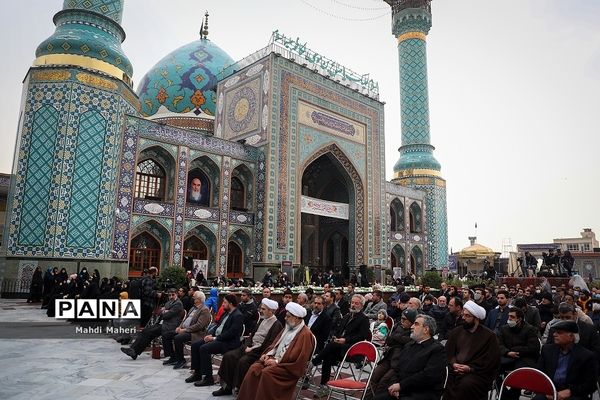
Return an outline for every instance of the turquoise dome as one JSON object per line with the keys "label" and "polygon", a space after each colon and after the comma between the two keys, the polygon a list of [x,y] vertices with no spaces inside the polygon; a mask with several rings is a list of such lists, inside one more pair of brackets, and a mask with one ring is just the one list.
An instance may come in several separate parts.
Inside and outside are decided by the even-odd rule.
{"label": "turquoise dome", "polygon": [[171,113],[188,113],[192,112],[197,116],[207,116],[211,117],[215,116],[217,75],[224,68],[234,63],[233,59],[224,51],[208,39],[199,39],[175,50],[161,60],[142,78],[137,91],[142,107],[142,114],[148,117],[157,114],[162,105]]}

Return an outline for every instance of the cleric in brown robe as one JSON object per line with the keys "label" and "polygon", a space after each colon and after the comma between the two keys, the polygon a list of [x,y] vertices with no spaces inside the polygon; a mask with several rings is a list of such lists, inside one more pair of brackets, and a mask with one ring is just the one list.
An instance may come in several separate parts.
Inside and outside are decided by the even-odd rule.
{"label": "cleric in brown robe", "polygon": [[283,327],[274,314],[280,305],[275,301],[264,297],[259,308],[260,319],[255,329],[250,335],[243,346],[225,353],[223,356],[218,373],[220,377],[221,388],[211,393],[214,396],[232,395],[233,389],[239,388],[250,366],[259,359],[262,354],[277,338]]}
{"label": "cleric in brown robe", "polygon": [[274,343],[250,368],[246,374],[240,388],[237,400],[279,400],[292,399],[298,380],[305,372],[308,362],[312,355],[314,344],[313,336],[303,320],[306,315],[306,309],[293,301],[286,305],[287,314],[285,318],[286,326]]}
{"label": "cleric in brown robe", "polygon": [[495,334],[481,323],[486,314],[485,309],[469,299],[463,306],[463,325],[454,329],[450,333],[445,347],[449,366],[449,375],[447,385],[444,392],[443,400],[487,399],[487,393],[490,389],[493,381],[497,376],[500,363],[500,353],[498,340]]}

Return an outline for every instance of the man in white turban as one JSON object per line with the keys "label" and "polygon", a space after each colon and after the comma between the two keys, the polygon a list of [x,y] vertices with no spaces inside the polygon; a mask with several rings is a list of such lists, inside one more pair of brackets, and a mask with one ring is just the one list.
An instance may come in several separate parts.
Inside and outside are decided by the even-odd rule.
{"label": "man in white turban", "polygon": [[231,395],[235,389],[240,387],[243,379],[251,365],[259,359],[261,355],[267,348],[273,344],[283,327],[274,314],[280,305],[275,301],[267,298],[263,298],[258,309],[259,311],[260,319],[254,331],[250,332],[248,337],[241,347],[230,351],[224,354],[218,373],[220,377],[221,388],[212,393],[213,396]]}
{"label": "man in white turban", "polygon": [[449,333],[448,340],[445,347],[450,368],[447,385],[443,396],[444,400],[456,400],[480,398],[487,397],[487,393],[497,373],[500,363],[500,353],[498,341],[496,335],[481,323],[486,315],[485,309],[470,300],[463,305],[462,317],[464,321],[462,327],[457,327]]}
{"label": "man in white turban", "polygon": [[485,309],[474,302],[474,301],[470,300],[463,304],[463,309],[466,309],[473,317],[477,318],[480,322],[484,320],[485,319],[486,313]]}
{"label": "man in white turban", "polygon": [[285,327],[276,340],[262,356],[250,368],[246,374],[239,391],[238,400],[280,399],[291,398],[296,388],[296,384],[305,371],[315,345],[310,330],[305,324],[303,319],[306,315],[306,309],[295,302],[289,302],[286,306]]}

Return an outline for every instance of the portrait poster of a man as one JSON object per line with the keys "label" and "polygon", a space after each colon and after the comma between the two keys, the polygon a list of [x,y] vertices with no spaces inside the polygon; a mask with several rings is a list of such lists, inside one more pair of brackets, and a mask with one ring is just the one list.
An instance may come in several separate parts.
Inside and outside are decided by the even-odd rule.
{"label": "portrait poster of a man", "polygon": [[199,176],[193,176],[195,177],[190,177],[187,198],[187,202],[199,205],[208,206],[209,204],[208,199],[207,186],[204,181],[203,177]]}

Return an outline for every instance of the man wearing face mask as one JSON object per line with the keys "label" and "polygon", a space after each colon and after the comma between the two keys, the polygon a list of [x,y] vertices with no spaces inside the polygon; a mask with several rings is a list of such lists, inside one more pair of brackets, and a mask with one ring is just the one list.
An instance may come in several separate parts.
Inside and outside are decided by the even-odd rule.
{"label": "man wearing face mask", "polygon": [[295,302],[291,302],[286,305],[287,314],[285,318],[286,326],[275,341],[250,368],[244,378],[240,388],[237,400],[290,399],[296,388],[296,384],[304,372],[313,350],[313,336],[303,320],[306,315],[306,309]]}
{"label": "man wearing face mask", "polygon": [[397,398],[408,399],[435,400],[439,399],[443,389],[445,374],[446,361],[444,347],[431,336],[435,334],[436,325],[434,319],[427,315],[418,315],[411,327],[411,340],[401,353],[398,365],[393,369],[389,380],[382,381],[374,388],[376,400],[392,400]]}
{"label": "man wearing face mask", "polygon": [[[403,312],[398,324],[395,324],[393,329],[386,339],[385,346],[387,349],[372,374],[370,386],[374,389],[379,387],[385,389],[394,381],[395,374],[394,369],[399,367],[401,356],[405,347],[411,340],[411,328],[415,321],[419,315],[416,310],[406,308]],[[372,390],[367,390],[364,400],[370,400],[373,394]]]}
{"label": "man wearing face mask", "polygon": [[[474,292],[473,299],[475,302],[477,304],[485,309],[486,309],[486,313],[488,310],[485,304],[485,298],[483,293],[483,289],[478,287],[479,288],[476,288]],[[467,301],[469,300],[464,300]]]}
{"label": "man wearing face mask", "polygon": [[445,318],[449,311],[447,305],[447,298],[443,295],[438,297],[437,304],[434,304],[431,310],[430,315],[435,319],[438,329],[442,325]]}
{"label": "man wearing face mask", "polygon": [[478,399],[487,397],[487,393],[498,371],[500,360],[500,352],[497,337],[492,331],[482,325],[481,321],[485,319],[486,311],[472,301],[467,301],[464,305],[462,314],[464,321],[462,327],[455,329],[450,333],[445,347],[450,370],[447,385],[445,389],[443,399],[448,400]]}
{"label": "man wearing face mask", "polygon": [[231,395],[234,388],[239,388],[246,373],[252,364],[259,359],[264,350],[270,346],[281,331],[283,327],[274,314],[280,305],[275,301],[264,297],[259,308],[258,308],[260,316],[259,322],[242,347],[232,350],[224,354],[218,373],[220,377],[221,388],[211,394],[215,396]]}
{"label": "man wearing face mask", "polygon": [[[538,338],[538,334],[539,330],[527,323],[524,319],[524,312],[519,308],[511,308],[508,315],[507,325],[501,327],[498,338],[500,347],[501,361],[501,371],[505,372],[524,367],[535,367],[540,349],[540,344]],[[518,399],[520,394],[520,390],[510,390],[505,392],[506,394],[502,399]]]}

